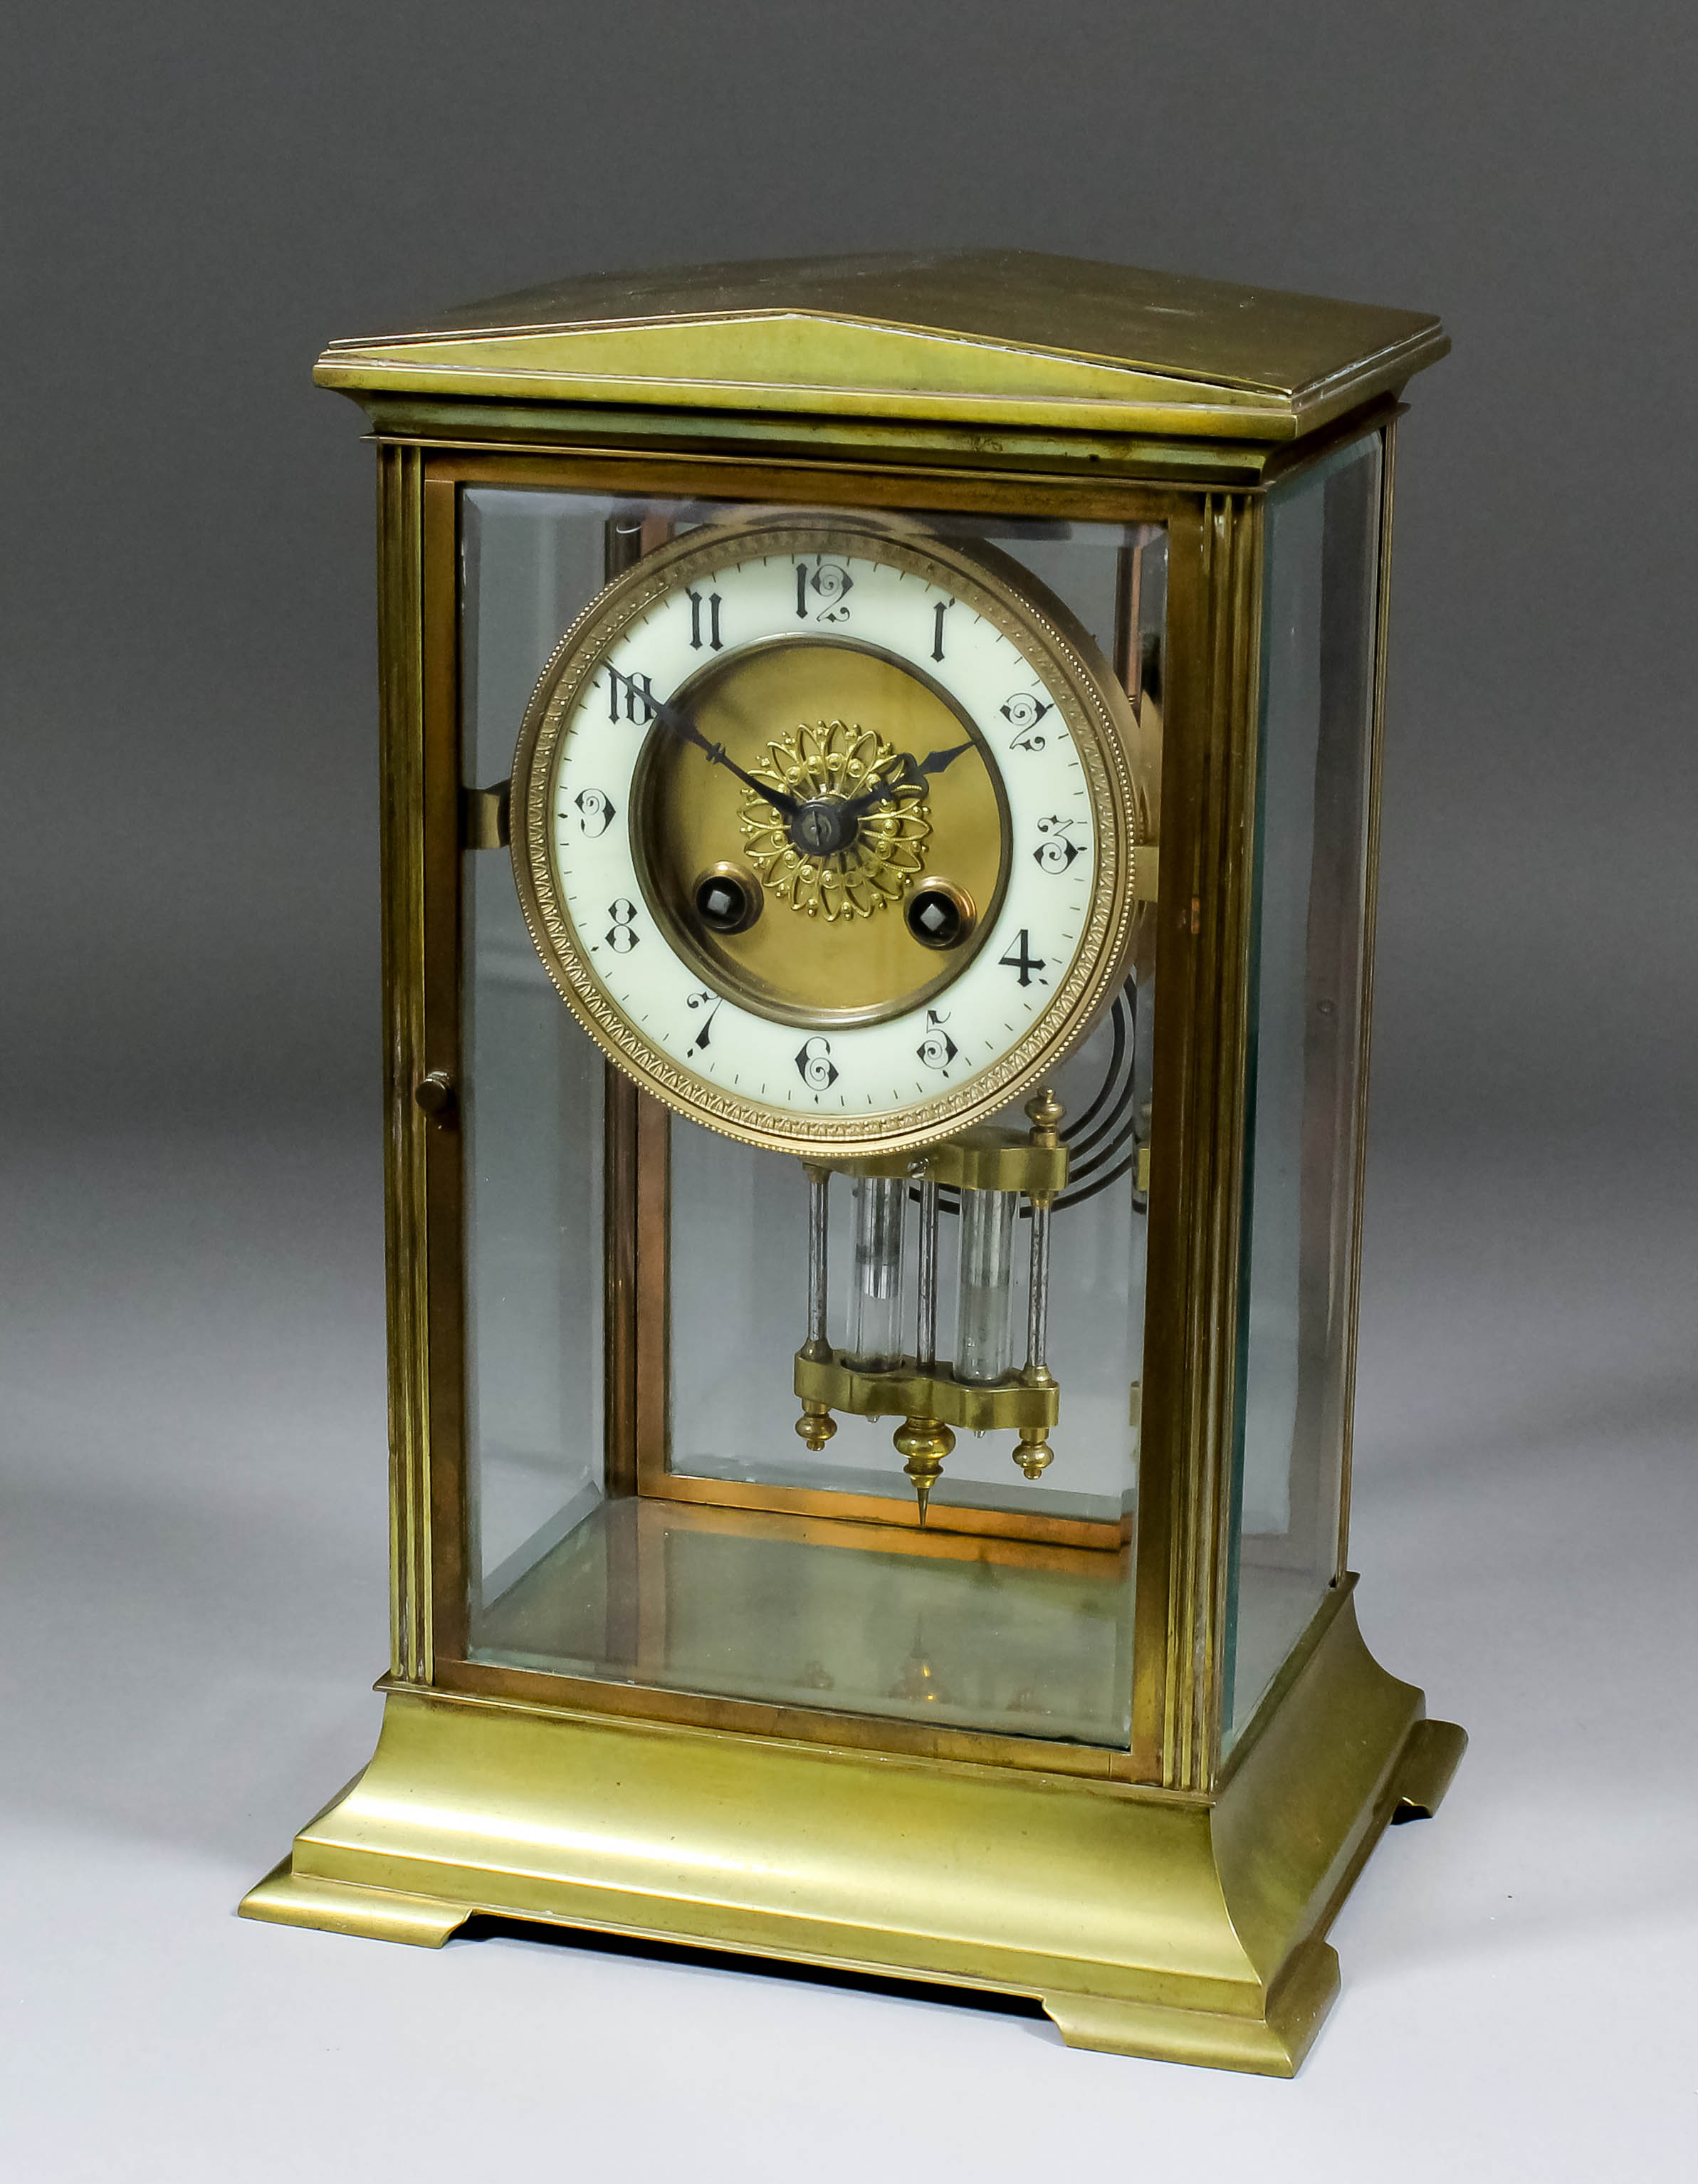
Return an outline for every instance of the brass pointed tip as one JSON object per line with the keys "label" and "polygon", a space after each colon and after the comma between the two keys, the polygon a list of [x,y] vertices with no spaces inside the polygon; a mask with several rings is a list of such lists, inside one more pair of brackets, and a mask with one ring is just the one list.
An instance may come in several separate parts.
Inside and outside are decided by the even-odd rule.
{"label": "brass pointed tip", "polygon": [[923,1526],[927,1523],[931,1489],[928,1484],[916,1485],[919,1523]]}

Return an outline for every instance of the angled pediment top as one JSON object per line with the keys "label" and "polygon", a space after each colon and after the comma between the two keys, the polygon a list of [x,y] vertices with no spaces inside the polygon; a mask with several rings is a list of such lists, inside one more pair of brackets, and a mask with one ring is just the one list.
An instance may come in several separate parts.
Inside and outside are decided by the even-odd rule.
{"label": "angled pediment top", "polygon": [[451,311],[416,329],[331,343],[315,377],[342,391],[887,416],[1264,440],[1290,438],[1393,387],[1445,353],[1449,341],[1433,316],[1033,253],[958,253],[780,260],[586,276]]}

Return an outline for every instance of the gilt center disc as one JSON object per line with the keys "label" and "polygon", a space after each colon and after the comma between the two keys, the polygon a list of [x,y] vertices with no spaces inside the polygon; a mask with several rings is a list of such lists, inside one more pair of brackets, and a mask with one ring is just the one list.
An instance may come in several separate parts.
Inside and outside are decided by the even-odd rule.
{"label": "gilt center disc", "polygon": [[[651,727],[633,783],[629,820],[634,861],[647,902],[676,949],[699,968],[704,984],[771,1020],[810,1025],[876,1022],[914,1009],[958,976],[994,920],[986,916],[967,943],[946,958],[914,937],[903,904],[922,873],[940,874],[993,911],[1006,885],[1011,829],[999,772],[976,726],[925,676],[881,651],[843,639],[810,638],[757,644],[703,668],[672,701],[743,772],[798,804],[793,813],[766,802],[694,745]],[[749,865],[762,883],[764,914],[741,932],[712,931],[694,910],[698,878],[730,859]],[[856,812],[855,799],[906,775],[900,762],[967,746],[918,788]]]}

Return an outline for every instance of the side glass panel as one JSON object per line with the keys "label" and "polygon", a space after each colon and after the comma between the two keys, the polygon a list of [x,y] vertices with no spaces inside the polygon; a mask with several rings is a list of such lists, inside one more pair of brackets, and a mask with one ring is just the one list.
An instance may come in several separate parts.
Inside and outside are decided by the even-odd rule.
{"label": "side glass panel", "polygon": [[1267,504],[1244,1226],[1239,1423],[1224,1720],[1230,1743],[1336,1579],[1345,1429],[1344,1384],[1358,1118],[1368,789],[1378,588],[1382,448],[1378,437],[1351,446],[1271,494]]}
{"label": "side glass panel", "polygon": [[[1055,1075],[1072,1168],[1050,1223],[1048,1361],[1062,1388],[1053,1465],[1033,1482],[1015,1468],[1013,1429],[959,1434],[923,1530],[891,1435],[902,1420],[842,1415],[822,1450],[799,1438],[796,1352],[805,1340],[810,1184],[799,1158],[756,1150],[664,1111],[618,1084],[554,990],[525,929],[506,854],[465,853],[470,1431],[470,1646],[476,1661],[573,1676],[1123,1747],[1131,1730],[1131,1563],[1143,1342],[1154,967],[1146,960]],[[463,703],[467,788],[505,781],[532,687],[566,627],[610,577],[660,543],[739,513],[732,506],[479,488],[463,491]],[[1144,747],[1160,755],[1166,539],[1161,529],[938,518],[929,525],[960,548],[1015,563],[1055,593],[1090,634],[1133,699]],[[938,1354],[947,1360],[976,1342],[1016,1370],[1024,1360],[1032,1223],[1026,1201],[972,1258],[994,1261],[987,1294],[962,1288],[963,1193],[940,1194]],[[829,1184],[830,1343],[848,1347],[859,1304],[855,1184],[839,1173]],[[903,1232],[890,1296],[896,1346],[914,1354],[920,1192],[903,1183],[889,1193]],[[1018,1104],[997,1120],[1025,1133]]]}

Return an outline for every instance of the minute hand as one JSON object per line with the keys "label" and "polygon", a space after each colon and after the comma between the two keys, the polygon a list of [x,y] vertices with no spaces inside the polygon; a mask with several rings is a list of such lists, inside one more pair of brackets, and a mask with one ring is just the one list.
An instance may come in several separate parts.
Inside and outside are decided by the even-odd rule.
{"label": "minute hand", "polygon": [[636,702],[646,708],[650,720],[671,733],[701,749],[711,763],[722,766],[747,788],[787,816],[793,816],[800,807],[798,800],[777,787],[760,782],[730,758],[721,745],[710,741],[683,710],[653,695],[651,690],[610,666],[607,668],[616,697],[620,684],[625,684],[628,703]]}

